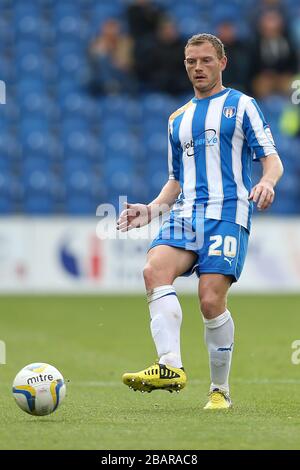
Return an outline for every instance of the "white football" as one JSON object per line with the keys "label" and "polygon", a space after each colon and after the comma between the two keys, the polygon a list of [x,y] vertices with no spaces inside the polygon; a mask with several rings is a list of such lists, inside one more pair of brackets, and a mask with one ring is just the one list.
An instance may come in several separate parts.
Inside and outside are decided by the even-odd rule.
{"label": "white football", "polygon": [[13,395],[18,406],[24,411],[32,415],[40,416],[52,414],[58,408],[65,397],[66,392],[66,388],[63,376],[55,367],[45,363],[34,363],[24,367],[17,375],[13,383]]}

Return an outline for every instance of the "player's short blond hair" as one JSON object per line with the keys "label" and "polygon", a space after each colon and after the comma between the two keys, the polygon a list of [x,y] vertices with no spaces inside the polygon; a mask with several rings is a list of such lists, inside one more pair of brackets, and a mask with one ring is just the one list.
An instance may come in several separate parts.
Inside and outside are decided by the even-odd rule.
{"label": "player's short blond hair", "polygon": [[217,57],[220,59],[226,56],[225,51],[224,45],[221,40],[217,37],[211,34],[205,33],[200,33],[202,34],[193,35],[187,42],[185,47],[185,51],[189,46],[195,45],[199,45],[208,42],[214,47],[217,53]]}

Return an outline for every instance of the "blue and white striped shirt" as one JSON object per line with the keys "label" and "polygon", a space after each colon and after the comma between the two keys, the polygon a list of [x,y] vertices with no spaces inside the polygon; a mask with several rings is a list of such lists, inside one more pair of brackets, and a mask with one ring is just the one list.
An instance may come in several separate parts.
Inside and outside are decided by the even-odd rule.
{"label": "blue and white striped shirt", "polygon": [[206,218],[229,221],[243,226],[249,230],[251,224],[252,204],[248,199],[251,189],[251,170],[252,160],[258,160],[271,154],[277,153],[270,129],[254,99],[234,89],[227,88],[218,93],[203,99],[194,98],[170,116],[169,121],[169,148],[168,155],[169,179],[179,180],[182,191],[173,209],[179,212],[183,217],[190,217],[198,204],[203,204]]}

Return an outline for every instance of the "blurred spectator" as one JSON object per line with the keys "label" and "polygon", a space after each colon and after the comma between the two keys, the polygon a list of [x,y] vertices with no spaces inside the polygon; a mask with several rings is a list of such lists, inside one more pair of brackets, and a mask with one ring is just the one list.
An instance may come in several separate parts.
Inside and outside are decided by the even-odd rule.
{"label": "blurred spectator", "polygon": [[129,28],[129,32],[134,41],[134,51],[135,69],[138,79],[142,82],[147,81],[148,69],[148,53],[152,50],[155,40],[159,24],[164,16],[164,12],[157,6],[152,3],[148,0],[133,0],[131,4],[128,7],[127,12],[127,16]]}
{"label": "blurred spectator", "polygon": [[250,73],[253,79],[252,84],[253,92],[259,99],[274,93],[286,94],[290,86],[292,76],[297,70],[297,57],[296,52],[288,36],[285,32],[285,27],[283,18],[277,10],[269,10],[262,15],[259,21],[257,40],[253,48],[252,53]]}
{"label": "blurred spectator", "polygon": [[299,6],[298,14],[294,16],[294,17],[291,21],[291,35],[295,49],[296,49],[298,58],[298,72],[300,69],[300,3]]}
{"label": "blurred spectator", "polygon": [[147,78],[151,88],[174,95],[184,93],[191,90],[191,86],[188,79],[184,65],[184,52],[185,42],[180,37],[174,22],[170,19],[165,19],[160,22],[155,43],[149,56],[149,70]]}
{"label": "blurred spectator", "polygon": [[[255,8],[253,9],[252,14],[250,18],[250,21],[252,24],[254,28],[259,21],[262,15],[267,12],[271,10],[276,10],[282,17],[285,23],[286,21],[286,17],[287,9],[283,4],[282,0],[261,0],[256,2]],[[251,17],[252,17],[252,21],[251,22]]]}
{"label": "blurred spectator", "polygon": [[227,21],[218,25],[217,30],[217,35],[225,45],[225,49],[228,59],[228,63],[227,67],[223,73],[223,81],[225,85],[234,88],[236,88],[244,92],[247,92],[249,88],[249,66],[248,49],[244,43],[240,41],[237,35],[236,25],[233,22]]}
{"label": "blurred spectator", "polygon": [[132,73],[133,65],[132,49],[133,45],[132,40],[126,35],[121,32],[121,24],[116,19],[109,19],[103,25],[98,35],[92,42],[89,47],[89,57],[91,78],[90,83],[90,91],[94,94],[127,92],[131,93],[135,91],[135,81]]}

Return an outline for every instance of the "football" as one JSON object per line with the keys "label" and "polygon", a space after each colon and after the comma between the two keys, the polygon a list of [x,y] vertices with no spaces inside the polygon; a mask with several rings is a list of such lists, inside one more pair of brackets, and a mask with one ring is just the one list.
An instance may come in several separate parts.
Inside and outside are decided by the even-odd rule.
{"label": "football", "polygon": [[24,367],[17,375],[13,383],[13,395],[18,406],[24,411],[32,415],[39,416],[49,415],[57,409],[65,397],[66,392],[66,388],[63,376],[55,367],[45,363],[34,363]]}

